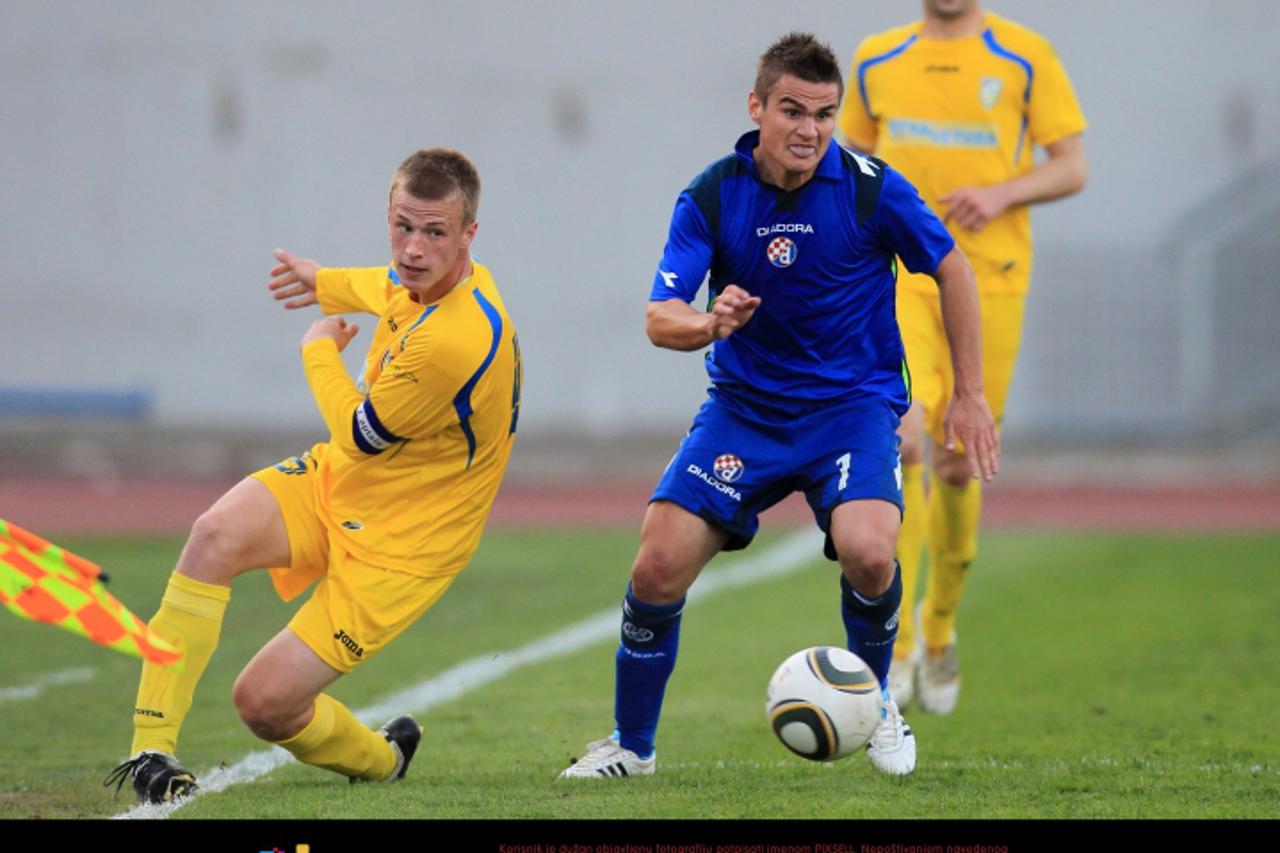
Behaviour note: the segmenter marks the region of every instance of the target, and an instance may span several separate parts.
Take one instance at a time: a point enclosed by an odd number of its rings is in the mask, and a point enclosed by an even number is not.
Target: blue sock
[[[847,636],[847,647],[864,661],[876,675],[883,690],[887,688],[887,678],[898,627],[898,614],[902,598],[901,571],[895,560],[895,574],[889,589],[876,599],[869,599],[859,594],[841,574],[842,614]]]
[[[674,668],[678,645],[680,620],[685,599],[668,605],[647,604],[635,598],[629,584],[623,606],[621,640],[616,656],[615,717],[617,726],[616,737],[622,747],[631,750],[643,759],[653,754],[655,736],[666,684]]]

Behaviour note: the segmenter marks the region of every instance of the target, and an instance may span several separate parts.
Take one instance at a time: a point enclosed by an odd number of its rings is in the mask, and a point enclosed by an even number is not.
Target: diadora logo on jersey
[[[768,259],[775,267],[784,268],[794,263],[797,253],[796,243],[785,237],[778,237],[770,242],[766,250],[766,255]]]
[[[763,227],[757,227],[756,231],[757,237],[764,237],[774,233],[802,233],[811,234],[815,233],[814,229],[811,224],[803,223],[779,223],[771,226]]]
[[[990,109],[995,106],[998,101],[1004,83],[1001,79],[993,77],[983,77],[980,83],[980,88],[979,92],[980,102],[985,109]]]
[[[342,527],[348,530],[355,531],[363,530],[363,525],[360,521],[354,520],[346,520],[340,523]]]
[[[739,479],[743,474],[745,467],[741,459],[734,454],[726,453],[718,456],[715,460],[713,469],[717,477],[723,481],[730,483]]]
[[[676,288],[676,280],[679,274],[660,270],[659,273],[662,277],[667,287],[672,288]]]

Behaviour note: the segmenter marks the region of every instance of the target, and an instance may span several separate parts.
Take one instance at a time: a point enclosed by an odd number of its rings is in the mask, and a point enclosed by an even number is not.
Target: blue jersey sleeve
[[[913,273],[932,275],[941,261],[955,247],[955,242],[940,219],[924,202],[914,186],[893,168],[886,168],[876,216],[881,236],[886,246],[901,258],[907,269]]]
[[[650,301],[665,301],[677,298],[689,303],[695,298],[710,268],[713,254],[713,238],[704,215],[688,192],[684,192],[678,199],[672,217],[668,239],[652,284]]]

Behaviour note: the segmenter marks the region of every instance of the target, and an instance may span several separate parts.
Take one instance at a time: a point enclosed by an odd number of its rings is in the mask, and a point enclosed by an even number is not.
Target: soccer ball
[[[766,713],[772,729],[783,745],[801,757],[817,761],[833,761],[857,751],[867,743],[881,720],[881,694],[878,680],[864,661],[852,652],[839,647],[819,646],[798,651],[783,661],[772,676],[766,691]]]

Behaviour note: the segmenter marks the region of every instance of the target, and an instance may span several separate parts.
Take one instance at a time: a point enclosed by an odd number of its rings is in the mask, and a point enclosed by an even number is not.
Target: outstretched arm
[[[962,187],[938,199],[945,206],[944,221],[974,231],[979,231],[1010,207],[1040,203],[1071,195],[1083,188],[1087,177],[1087,164],[1082,134],[1073,134],[1045,147],[1046,161],[1025,174],[1005,182],[984,187]]]
[[[969,458],[974,475],[989,481],[997,474],[1000,449],[999,437],[990,408],[983,395],[980,310],[975,277],[971,266],[959,248],[954,248],[942,260],[933,275],[939,286],[942,312],[954,373],[954,390],[943,419],[945,449],[955,451],[958,440],[963,443],[965,455]]]
[[[747,323],[761,303],[760,297],[751,295],[737,285],[728,285],[717,297],[711,311],[700,312],[679,298],[648,302],[646,330],[651,341],[656,346],[681,351],[694,351],[727,337]]]
[[[270,270],[271,280],[268,285],[276,300],[289,300],[284,303],[285,309],[296,309],[316,304],[318,300],[316,294],[316,280],[320,265],[313,260],[300,258],[283,249],[276,249],[273,253],[279,263]]]

